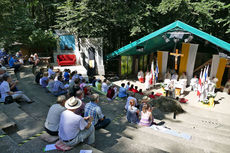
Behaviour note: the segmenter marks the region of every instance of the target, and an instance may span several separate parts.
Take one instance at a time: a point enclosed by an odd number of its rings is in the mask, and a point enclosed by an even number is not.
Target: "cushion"
[[[45,133],[41,135],[40,138],[45,141],[49,143],[52,143],[58,140],[60,138],[57,136],[52,136],[47,133]]]
[[[178,101],[181,103],[185,103],[189,100],[188,99],[182,98]]]
[[[155,96],[159,96],[158,97],[162,95],[162,93],[156,93]]]
[[[73,148],[65,144],[60,140],[55,143],[55,147],[59,150],[63,151],[67,151],[72,149]]]

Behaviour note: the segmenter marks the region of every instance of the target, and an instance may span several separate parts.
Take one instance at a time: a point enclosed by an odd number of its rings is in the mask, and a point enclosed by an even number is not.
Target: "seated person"
[[[85,104],[82,100],[84,99],[84,94],[82,90],[77,90],[75,96],[75,98],[79,99],[79,101],[80,99],[82,104],[79,108],[79,109],[76,110],[75,113],[76,114],[81,116],[84,117],[84,114]]]
[[[9,61],[9,66],[12,68],[14,68],[14,72],[18,72],[20,68],[21,65],[18,61],[17,63],[16,56],[12,56]]]
[[[138,93],[141,95],[144,95],[144,92],[143,94],[142,89],[139,89]]]
[[[151,99],[147,96],[144,96],[141,101],[141,103],[139,107],[139,108],[141,111],[144,104],[148,104],[149,103]]]
[[[98,80],[96,83],[96,88],[101,91],[102,83],[101,85],[101,80]]]
[[[67,81],[65,82],[69,81],[70,75],[69,74],[70,70],[69,69],[65,69],[64,72],[64,81]]]
[[[115,94],[115,89],[114,91],[113,86],[110,86],[107,92],[107,96],[106,94],[108,100],[113,100],[113,98]]]
[[[12,92],[10,89],[10,86],[9,85],[12,81],[11,77],[7,75],[4,75],[3,77],[3,81],[0,86],[1,90],[1,98],[4,102],[6,100],[4,99],[8,96],[12,96],[13,99],[16,100],[20,99],[27,102],[28,103],[32,103],[32,100],[31,100],[21,91]]]
[[[167,79],[171,80],[171,75],[169,71],[167,71],[167,73],[165,75],[165,79]]]
[[[128,109],[130,102],[131,99],[134,99],[135,103],[134,107],[135,106],[139,105],[137,103],[137,99],[135,97],[135,93],[131,93],[127,99],[125,107],[126,111]]]
[[[105,78],[102,84],[102,92],[107,93],[108,88],[107,81]]]
[[[152,124],[153,120],[152,113],[152,109],[149,105],[145,103],[142,108],[141,115],[141,119],[139,123],[139,125],[144,126],[150,126]]]
[[[130,82],[127,82],[126,87],[125,86],[126,90],[129,90],[130,86]]]
[[[38,85],[39,83],[39,82],[43,75],[44,71],[44,69],[42,67],[39,72],[35,75],[35,81]]]
[[[54,80],[53,76],[52,75],[49,79],[48,85],[47,86],[47,90],[52,93],[53,91],[55,81]]]
[[[129,89],[129,91],[133,91],[134,87],[134,85],[132,84]]]
[[[155,99],[155,97],[154,92],[150,92],[152,93],[147,97],[154,99]]]
[[[35,53],[33,57],[34,59],[34,66],[37,66],[40,62],[40,60],[37,53]]]
[[[53,95],[57,96],[66,94],[67,92],[66,88],[64,87],[64,83],[62,82],[63,80],[62,76],[58,76],[58,80],[54,82],[54,86],[52,90]]]
[[[48,70],[48,75],[49,79],[52,75],[54,78],[56,73],[53,71],[53,66],[50,66]]]
[[[58,132],[60,120],[61,113],[66,110],[65,105],[66,97],[63,95],[62,95],[57,98],[57,104],[53,104],[50,108],[47,115],[45,123],[45,129],[47,132],[49,134],[53,136],[58,136]]]
[[[178,79],[178,75],[175,71],[174,74],[172,76],[171,80],[173,80],[177,81]]]
[[[66,101],[65,106],[67,110],[63,111],[61,114],[59,128],[59,132],[58,134],[61,141],[65,144],[72,147],[86,140],[87,140],[87,144],[93,144],[95,141],[95,130],[93,124],[92,126],[92,122],[93,118],[89,116],[83,118],[83,117],[74,113],[76,110],[80,108],[82,104],[80,100],[73,97],[71,97]]]
[[[138,93],[138,89],[137,91],[138,87],[136,86],[135,85],[135,89],[131,90],[133,91],[131,92]]]
[[[102,113],[100,106],[98,106],[99,100],[99,96],[98,94],[94,94],[90,96],[90,102],[86,104],[85,109],[84,117],[85,115],[85,117],[89,116],[93,117],[93,119],[92,126],[93,124],[96,130],[102,128],[104,128],[110,124],[111,120],[105,117]]]
[[[34,64],[34,56],[31,54],[29,58],[28,57],[29,64]]]
[[[129,123],[136,123],[134,124],[138,123],[139,110],[135,107],[135,100],[134,99],[130,99],[129,104],[127,111],[127,115],[126,116]]]
[[[41,79],[41,86],[44,88],[46,88],[48,84],[49,81],[48,74],[46,71],[43,75],[43,77]]]
[[[80,85],[81,90],[85,89],[84,88],[87,84],[86,85],[86,80],[84,78],[80,84]]]
[[[179,79],[187,79],[186,72],[183,72]]]
[[[144,74],[142,70],[141,69],[138,73],[137,77],[138,77],[139,82],[144,83]]]
[[[125,85],[126,84],[122,83],[120,89],[119,90],[118,97],[122,98],[127,97],[127,94],[126,89],[125,87],[124,89]]]

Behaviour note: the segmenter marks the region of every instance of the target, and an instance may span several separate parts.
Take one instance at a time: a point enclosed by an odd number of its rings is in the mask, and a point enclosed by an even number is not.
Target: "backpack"
[[[6,98],[5,96],[5,100],[4,104],[9,104],[14,102],[13,99],[13,97],[11,96],[7,96]]]

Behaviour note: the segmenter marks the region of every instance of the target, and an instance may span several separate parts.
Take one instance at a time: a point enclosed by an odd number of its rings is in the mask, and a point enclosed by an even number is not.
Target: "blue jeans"
[[[105,119],[101,121],[102,120],[98,120],[97,124],[95,125],[94,126],[96,130],[101,129],[99,128],[104,128],[110,124],[111,120],[107,118],[105,118]]]

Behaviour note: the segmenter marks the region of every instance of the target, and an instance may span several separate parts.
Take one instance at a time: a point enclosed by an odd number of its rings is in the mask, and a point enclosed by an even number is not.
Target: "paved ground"
[[[72,153],[76,153],[80,151],[80,149],[89,149],[95,152],[120,153],[122,152],[129,153],[149,152],[160,153],[170,152],[179,153],[211,152],[222,153],[228,153],[230,149],[230,112],[228,111],[230,107],[230,96],[223,93],[218,93],[216,99],[218,102],[213,109],[204,108],[196,103],[196,98],[195,93],[192,92],[185,97],[189,98],[189,102],[181,106],[187,112],[179,115],[173,120],[173,113],[164,113],[163,118],[160,120],[155,119],[156,123],[161,123],[171,129],[181,133],[182,132],[190,135],[192,139],[188,140],[156,131],[149,128],[141,127],[137,125],[127,123],[124,111],[125,100],[115,100],[111,102],[107,101],[104,95],[100,95],[100,104],[105,115],[113,120],[111,124],[105,129],[96,131],[96,143],[95,147],[84,144],[78,146],[69,152]],[[34,83],[34,77],[31,71],[31,67],[26,66],[18,76],[20,82],[18,85],[19,89],[23,91],[36,102],[29,104],[23,102],[6,105],[0,104],[0,113],[2,117],[0,120],[0,153],[40,153],[47,143],[39,139],[39,137],[32,138],[30,137],[42,132],[45,119],[49,108],[56,100],[56,98]],[[157,109],[153,115],[157,115]],[[54,153],[59,151],[50,151]],[[119,84],[122,82],[115,82]],[[33,140],[26,140],[30,138]]]

